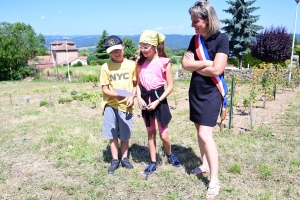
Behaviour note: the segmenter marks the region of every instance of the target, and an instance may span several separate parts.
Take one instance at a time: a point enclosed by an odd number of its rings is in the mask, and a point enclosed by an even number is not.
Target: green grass
[[[93,83],[70,83],[62,81],[6,82],[0,83],[0,186],[0,199],[145,199],[202,199],[206,190],[206,185],[209,181],[209,176],[191,176],[187,173],[192,169],[200,164],[200,155],[195,128],[189,119],[189,112],[187,94],[189,82],[185,80],[176,80],[175,85],[177,89],[176,94],[171,94],[168,99],[170,106],[175,107],[175,98],[178,103],[176,108],[171,109],[173,117],[169,127],[169,133],[172,143],[172,150],[184,164],[180,167],[176,168],[168,164],[160,139],[157,135],[158,168],[146,181],[143,172],[150,160],[146,131],[139,111],[136,105],[134,119],[132,138],[130,142],[130,159],[134,166],[134,170],[127,170],[121,167],[114,174],[108,175],[107,170],[110,165],[111,154],[108,141],[102,138],[102,115],[99,107],[92,109],[92,104],[87,98],[82,101],[77,100],[64,104],[58,104],[59,98],[71,98],[71,91],[76,90],[78,94],[85,93],[100,92],[100,87],[93,87]],[[224,133],[220,133],[217,126],[214,131],[214,135],[219,151],[219,175],[222,187],[219,199],[284,199],[289,200],[300,199],[299,185],[300,181],[300,144],[299,140],[300,108],[300,93],[294,92],[287,103],[288,108],[284,113],[279,115],[267,124],[258,124],[250,131],[241,133],[226,129]],[[52,97],[53,107],[40,106],[40,97],[41,93],[45,101]],[[26,103],[24,97],[30,95],[30,102]],[[246,90],[241,90],[240,95],[245,95]],[[263,108],[253,108],[264,112]],[[12,105],[9,97],[12,93]],[[18,102],[18,95],[20,95],[20,106]]]

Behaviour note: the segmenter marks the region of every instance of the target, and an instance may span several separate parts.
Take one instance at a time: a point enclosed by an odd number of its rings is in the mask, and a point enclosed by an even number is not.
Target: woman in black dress
[[[213,128],[216,124],[217,120],[221,108],[226,106],[226,100],[227,87],[224,78],[224,70],[227,62],[229,51],[229,41],[227,35],[220,32],[220,23],[214,8],[209,1],[197,1],[189,10],[192,23],[191,25],[195,30],[196,35],[192,37],[190,44],[184,57],[182,63],[183,69],[187,70],[192,72],[189,91],[190,119],[195,125],[197,132],[199,148],[201,153],[202,161],[202,165],[192,170],[190,174],[210,173],[210,182],[209,187],[206,193],[206,199],[212,199],[214,198],[219,194],[220,186],[218,175],[218,155],[217,146],[213,137]]]

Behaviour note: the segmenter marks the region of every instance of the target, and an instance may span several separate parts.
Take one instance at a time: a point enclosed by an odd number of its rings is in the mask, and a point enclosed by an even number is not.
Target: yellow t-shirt
[[[133,81],[137,81],[136,69],[136,65],[134,61],[128,60],[124,58],[123,62],[121,63],[116,63],[112,61],[111,60],[106,63],[102,65],[101,69],[100,78],[100,82],[101,86],[106,85],[108,85],[109,89],[113,92],[113,88],[118,89],[126,90],[130,92],[134,91],[133,90]],[[123,100],[119,101],[114,97],[110,97],[104,94],[103,93],[102,102],[102,114],[104,113],[104,109],[106,104],[110,106],[123,112],[127,112],[131,113],[133,112],[133,108],[132,107],[128,108],[127,109],[126,104],[128,97]]]

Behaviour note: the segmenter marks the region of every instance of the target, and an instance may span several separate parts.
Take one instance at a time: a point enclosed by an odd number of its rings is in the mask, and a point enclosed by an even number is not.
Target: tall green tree
[[[96,53],[94,54],[98,59],[102,60],[109,59],[109,54],[107,54],[104,43],[105,43],[105,41],[108,36],[108,34],[106,30],[105,29],[102,33],[102,34],[96,45]]]
[[[227,24],[221,29],[225,31],[229,38],[230,57],[237,58],[239,62],[239,68],[243,67],[242,66],[242,57],[247,54],[247,50],[257,35],[259,30],[263,29],[264,27],[253,24],[259,20],[259,16],[255,15],[250,15],[256,10],[260,7],[249,7],[257,0],[252,0],[248,1],[244,0],[229,0],[225,2],[231,5],[229,8],[223,11],[232,15],[233,17],[230,19],[221,20],[222,23]]]
[[[42,34],[37,35],[32,27],[23,23],[18,22],[13,24],[5,22],[0,22],[0,80],[9,80],[20,79],[29,73],[28,67],[26,67],[27,61],[34,58],[38,55],[45,55],[47,51],[45,47],[45,38]]]
[[[124,53],[124,57],[128,59],[130,59],[134,58],[137,53],[138,48],[137,47],[133,41],[134,40],[132,40],[128,38],[122,38],[122,40],[125,46]]]

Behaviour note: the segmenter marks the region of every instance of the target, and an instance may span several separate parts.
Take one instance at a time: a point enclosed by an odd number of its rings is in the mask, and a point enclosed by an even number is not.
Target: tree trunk
[[[239,69],[242,69],[242,57],[238,57],[239,65]]]

